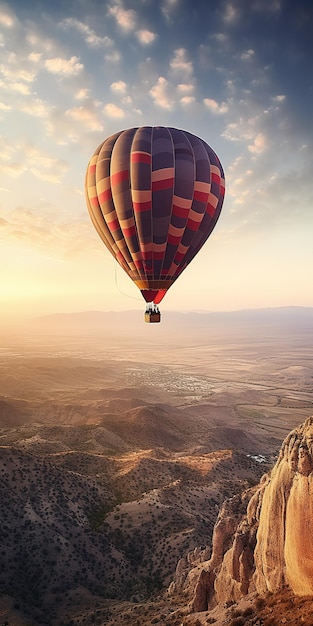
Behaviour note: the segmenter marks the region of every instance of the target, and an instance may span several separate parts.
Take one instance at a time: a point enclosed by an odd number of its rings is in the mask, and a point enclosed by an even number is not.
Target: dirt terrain
[[[225,317],[221,319],[181,316],[157,335],[154,329],[136,326],[131,336],[114,320],[106,333],[94,322],[87,333],[86,320],[51,319],[2,337],[0,353],[0,460],[2,577],[0,614],[16,626],[87,624],[196,624],[195,618],[186,614],[183,598],[174,601],[165,595],[180,557],[202,545],[210,549],[213,526],[223,500],[257,483],[274,462],[282,441],[289,431],[312,414],[312,353],[313,324],[309,315],[299,324],[298,316],[290,315],[270,319]],[[228,623],[240,624],[242,613],[231,617],[228,609]],[[198,624],[206,623],[212,617],[200,615]]]

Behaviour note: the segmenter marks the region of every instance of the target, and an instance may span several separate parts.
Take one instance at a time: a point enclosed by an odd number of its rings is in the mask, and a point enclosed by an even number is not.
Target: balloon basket
[[[161,315],[159,310],[157,306],[153,304],[154,305],[148,305],[145,312],[145,322],[148,323],[159,323],[161,320]]]

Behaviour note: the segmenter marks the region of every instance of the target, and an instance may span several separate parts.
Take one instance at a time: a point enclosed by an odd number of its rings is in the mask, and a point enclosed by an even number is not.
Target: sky
[[[146,125],[174,126],[198,135],[216,151],[225,170],[226,194],[221,216],[209,240],[165,296],[161,310],[218,311],[281,306],[313,306],[313,166],[313,133],[312,112],[313,90],[313,6],[310,0],[169,0],[11,0],[0,5],[0,319],[88,310],[121,311],[146,308],[139,292],[106,249],[92,226],[85,204],[84,183],[86,167],[93,152],[104,139],[119,130]]]

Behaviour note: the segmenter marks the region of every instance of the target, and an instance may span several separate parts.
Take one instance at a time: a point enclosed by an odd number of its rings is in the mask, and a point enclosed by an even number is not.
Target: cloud
[[[14,27],[17,22],[17,20],[15,14],[10,10],[9,6],[5,5],[0,5],[0,25],[4,26],[6,28],[10,29]]]
[[[113,5],[115,6],[110,6],[108,10],[108,14],[112,16],[116,21],[116,22],[123,32],[127,33],[135,29],[136,25],[136,12],[131,9],[125,9],[118,5]]]
[[[190,83],[189,84],[185,83],[181,83],[177,85],[177,88],[178,92],[188,94],[186,93],[191,93],[194,89],[194,85]]]
[[[1,170],[9,176],[15,178],[26,172],[30,172],[36,177],[48,182],[55,184],[59,184],[68,168],[68,164],[64,160],[53,157],[49,154],[35,146],[29,144],[17,145],[13,147],[3,140],[0,146],[0,159],[2,159]]]
[[[44,118],[48,116],[50,109],[46,102],[45,102],[39,98],[35,98],[19,103],[18,108],[19,110],[32,116],[40,118]]]
[[[119,107],[113,103],[109,103],[104,106],[104,112],[108,117],[115,118],[123,118],[125,115],[124,111]]]
[[[47,59],[44,63],[44,65],[48,72],[61,76],[67,77],[70,76],[75,76],[79,74],[83,70],[84,66],[79,62],[79,58],[73,55],[70,59],[66,59],[59,57]]]
[[[127,89],[127,84],[122,80],[121,80],[113,82],[110,86],[110,89],[115,93],[122,94],[124,95],[125,94]]]
[[[161,10],[164,16],[167,20],[170,20],[172,13],[175,11],[176,7],[179,7],[179,0],[163,0],[161,7]]]
[[[6,82],[2,80],[0,80],[0,88],[8,92],[12,92],[17,93],[24,95],[29,95],[31,92],[29,85],[21,82]]]
[[[32,63],[39,63],[42,57],[42,54],[40,53],[31,52],[31,54],[30,52],[27,58]]]
[[[195,97],[193,96],[185,96],[181,98],[180,101],[182,105],[187,106],[195,102]]]
[[[223,22],[227,25],[232,26],[244,18],[244,15],[248,13],[252,14],[259,14],[261,15],[268,14],[269,16],[278,14],[281,10],[283,0],[271,0],[269,3],[268,0],[249,0],[249,2],[238,2],[236,0],[227,2],[222,5],[223,9],[221,16]]]
[[[151,44],[155,41],[157,37],[156,33],[146,29],[142,29],[138,31],[137,31],[136,35],[139,42],[143,45],[149,45]]]
[[[223,114],[228,112],[228,106],[224,101],[220,104],[216,101],[214,99],[206,98],[203,101],[207,109],[208,108],[209,109],[211,113],[216,114],[218,115]]]
[[[242,51],[241,58],[243,60],[249,60],[253,58],[255,54],[255,51],[252,49],[248,49],[247,51],[243,52]]]
[[[284,95],[278,95],[274,97],[273,98],[274,102],[284,102],[286,100],[286,96]]]
[[[174,58],[170,61],[170,65],[171,69],[175,72],[181,72],[184,76],[193,74],[193,66],[192,62],[187,60],[187,51],[183,48],[179,48],[174,51]]]
[[[65,115],[75,121],[83,125],[87,129],[91,131],[103,131],[103,125],[96,111],[86,106],[80,106],[78,107],[74,107],[66,111]]]
[[[247,146],[250,153],[257,155],[261,154],[266,150],[267,146],[267,141],[265,135],[262,133],[258,133],[254,139],[253,143]]]
[[[5,79],[10,81],[14,80],[14,82],[23,81],[28,83],[32,83],[36,76],[35,72],[29,71],[23,67],[19,66],[19,62],[16,57],[16,55],[10,55],[10,57],[8,60],[9,65],[5,66],[6,65],[1,64],[0,69],[1,74]]]
[[[160,76],[156,84],[150,89],[149,93],[153,100],[156,105],[167,110],[173,109],[175,101],[172,95],[172,89],[170,83],[162,76]]]
[[[239,12],[237,8],[230,2],[224,4],[224,10],[222,16],[223,21],[228,24],[232,24],[238,20],[239,18]]]
[[[113,50],[113,51],[105,55],[105,59],[107,63],[117,63],[121,60],[121,56],[119,52],[117,50]]]
[[[37,206],[30,208],[26,205],[17,207],[0,220],[0,226],[2,226],[2,236],[5,241],[9,240],[25,244],[33,249],[51,257],[60,258],[69,258],[81,253],[87,246],[90,251],[97,243],[87,217],[70,218],[68,214],[59,210],[44,198],[39,198]]]
[[[89,98],[90,90],[86,88],[81,88],[74,96],[75,99],[78,100],[84,100],[88,98]]]
[[[0,102],[0,110],[4,111],[8,111],[12,109],[12,107],[3,103],[4,102]]]
[[[40,54],[39,50],[43,52],[51,54],[53,51],[56,55],[59,50],[60,42],[56,41],[49,37],[45,34],[42,35],[34,30],[30,30],[27,34],[26,32],[25,41],[32,49],[32,51],[37,50],[36,54]]]
[[[69,28],[73,28],[75,29],[84,36],[86,44],[93,48],[102,47],[106,47],[112,45],[112,40],[107,36],[102,37],[96,34],[96,32],[87,25],[80,21],[74,18],[66,18],[59,24],[65,29]]]

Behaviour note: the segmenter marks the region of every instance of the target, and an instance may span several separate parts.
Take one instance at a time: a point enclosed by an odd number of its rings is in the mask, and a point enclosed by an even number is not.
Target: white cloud
[[[34,98],[36,99],[29,100],[22,102],[20,102],[18,107],[20,111],[21,111],[35,117],[42,118],[46,117],[49,113],[50,108],[48,107],[47,103],[39,98]]]
[[[248,148],[249,152],[255,155],[259,155],[263,153],[266,150],[267,146],[267,141],[265,135],[262,133],[258,133],[254,139],[253,143],[248,146]]]
[[[45,35],[41,35],[34,31],[29,31],[26,35],[25,39],[26,43],[34,50],[32,51],[37,50],[36,54],[39,54],[39,50],[50,54],[54,51],[56,55],[59,48],[60,43],[56,41]]]
[[[110,89],[115,93],[121,94],[125,94],[127,89],[127,84],[122,80],[121,80],[113,82],[110,86]]]
[[[256,52],[252,49],[249,49],[243,52],[242,51],[241,58],[243,60],[249,60],[254,57],[255,53]]]
[[[22,80],[23,81],[29,83],[33,82],[36,76],[34,72],[31,72],[20,66],[19,66],[16,58],[15,56],[8,60],[10,64],[6,66],[2,64],[0,67],[0,71],[3,77],[7,80],[12,80],[15,82]]]
[[[136,35],[139,41],[142,45],[149,45],[154,42],[157,37],[156,33],[154,33],[151,31],[146,29],[142,29],[138,31],[137,31]]]
[[[87,25],[80,21],[74,18],[66,18],[61,22],[61,26],[65,28],[69,28],[70,27],[75,29],[83,35],[85,39],[87,45],[94,48],[103,46],[106,47],[112,45],[112,40],[106,36],[102,37],[96,34],[96,32]]]
[[[164,16],[169,21],[171,17],[171,13],[179,6],[179,0],[163,0],[161,8],[161,10]]]
[[[42,152],[38,149],[34,147],[30,147],[26,152],[26,161],[27,167],[33,175],[41,179],[54,184],[60,184],[61,181],[64,174],[68,169],[68,164],[64,161],[50,156]]]
[[[212,113],[217,115],[226,113],[228,110],[228,106],[224,101],[220,104],[216,101],[214,99],[206,98],[203,101],[205,105],[210,111]]]
[[[285,101],[286,97],[285,95],[278,95],[273,98],[273,100],[276,102],[281,102]]]
[[[0,25],[4,26],[6,28],[13,28],[17,21],[15,14],[11,11],[9,7],[5,5],[1,5],[0,8]]]
[[[186,93],[191,93],[194,89],[194,85],[190,83],[189,84],[183,83],[181,83],[177,85],[177,88],[178,92],[188,94]]]
[[[29,53],[28,57],[27,57],[30,62],[35,63],[39,63],[42,57],[42,54],[40,53],[33,52]]]
[[[193,96],[185,96],[181,98],[180,102],[185,106],[187,106],[195,102],[195,97]]]
[[[83,70],[84,66],[79,62],[79,58],[73,55],[70,59],[66,59],[59,57],[55,58],[47,59],[44,64],[45,67],[50,73],[67,77],[68,76],[75,76]]]
[[[135,29],[136,23],[136,13],[133,9],[126,10],[120,6],[117,5],[109,7],[108,14],[114,17],[119,27],[126,33],[127,33]]]
[[[170,66],[173,71],[177,72],[181,72],[185,75],[191,75],[193,72],[193,66],[192,62],[187,60],[187,51],[183,48],[179,48],[174,51],[174,57],[170,62]]]
[[[172,95],[172,90],[170,84],[164,77],[160,76],[156,84],[150,89],[149,93],[156,105],[168,110],[171,110],[173,107],[175,102]]]
[[[225,22],[229,24],[233,23],[237,21],[239,16],[239,12],[237,10],[231,2],[229,2],[224,5],[225,6],[222,17],[224,21]]]
[[[6,148],[6,145],[3,141],[0,150],[0,157],[3,162],[1,167],[2,171],[11,177],[16,178],[27,171],[31,173],[38,178],[55,184],[59,184],[64,174],[68,169],[68,165],[64,160],[53,157],[33,145],[26,144]]]
[[[14,151],[14,149],[11,143],[6,138],[2,137],[0,137],[0,159],[5,162],[9,161]]]
[[[81,125],[83,124],[88,130],[93,131],[99,131],[103,130],[103,126],[96,112],[90,108],[82,106],[78,107],[74,107],[66,111],[65,115],[73,120],[77,122]]]
[[[116,63],[120,61],[121,57],[120,53],[116,50],[113,51],[105,55],[105,58],[106,62],[111,63]]]
[[[0,110],[5,111],[7,111],[11,110],[12,107],[1,102],[0,103]]]
[[[112,103],[107,103],[104,108],[104,112],[108,117],[117,118],[123,118],[125,115],[124,111],[119,107]]]
[[[29,85],[24,83],[18,82],[9,82],[1,81],[0,79],[0,88],[4,89],[5,91],[10,92],[18,93],[24,95],[28,95],[31,93]]]
[[[86,88],[82,88],[75,94],[74,98],[77,100],[84,100],[88,98],[89,96],[90,90]]]

